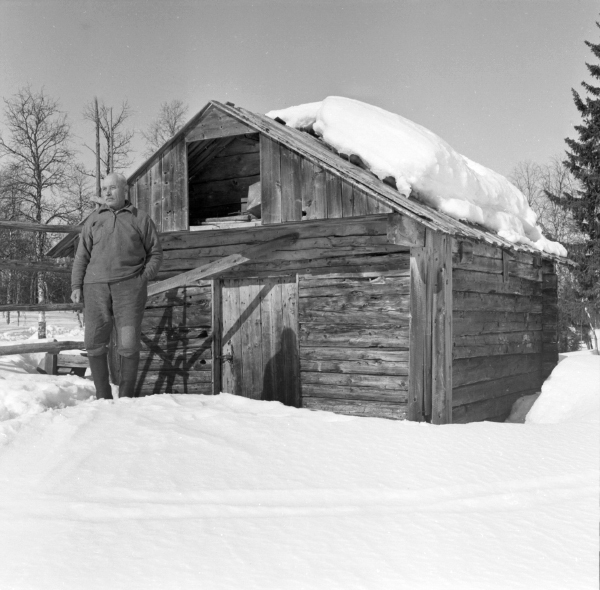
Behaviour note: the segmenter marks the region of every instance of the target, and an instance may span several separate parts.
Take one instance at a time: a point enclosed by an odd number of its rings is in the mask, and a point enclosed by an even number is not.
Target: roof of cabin
[[[128,183],[132,182],[143,172],[165,151],[184,136],[188,136],[201,121],[216,109],[221,113],[240,122],[245,126],[276,141],[317,165],[343,178],[371,197],[388,206],[393,210],[417,221],[430,229],[460,238],[476,241],[482,241],[501,248],[526,252],[564,263],[573,264],[569,259],[542,252],[530,246],[522,244],[514,244],[481,226],[455,219],[420,201],[418,193],[412,192],[409,198],[404,197],[394,188],[386,184],[372,173],[344,159],[317,137],[288,126],[283,123],[260,114],[254,113],[228,103],[224,104],[217,101],[210,101],[205,107],[129,176]],[[64,256],[76,238],[76,234],[69,234],[47,254],[56,257]]]

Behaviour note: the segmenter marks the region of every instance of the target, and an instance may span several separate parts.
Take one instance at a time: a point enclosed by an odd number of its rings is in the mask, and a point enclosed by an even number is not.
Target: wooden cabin
[[[365,169],[359,157],[338,154],[316,137],[232,105],[211,102],[128,179],[131,202],[151,215],[161,233],[164,257],[160,281],[236,254],[244,261],[244,253],[263,243],[262,258],[225,268],[210,280],[192,282],[149,298],[143,325],[143,349],[137,391],[139,395],[166,393],[216,394],[223,392],[300,407],[356,415],[442,423],[505,419],[517,397],[537,392],[557,362],[557,258],[525,246],[517,246],[480,227],[458,221],[423,204],[416,194],[407,199]],[[51,251],[54,256],[72,255],[76,237],[71,235]]]

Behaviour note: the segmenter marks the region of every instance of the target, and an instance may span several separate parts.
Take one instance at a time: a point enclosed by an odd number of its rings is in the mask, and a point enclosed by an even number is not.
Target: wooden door
[[[300,399],[299,375],[297,282],[295,276],[240,279],[224,279],[220,281],[221,325],[221,391],[255,399],[276,400],[288,405],[299,406]]]

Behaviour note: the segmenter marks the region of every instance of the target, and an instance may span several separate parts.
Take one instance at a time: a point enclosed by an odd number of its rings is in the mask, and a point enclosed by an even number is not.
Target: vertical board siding
[[[184,141],[179,141],[164,152],[146,169],[130,182],[129,189],[130,199],[134,196],[136,207],[150,215],[157,227],[158,231],[164,232],[169,231],[185,230],[189,228],[186,166],[187,161]]]
[[[151,169],[151,214],[158,231],[163,231],[162,218],[163,179],[162,176],[162,157],[155,162]]]
[[[275,400],[291,405],[297,405],[298,396],[297,303],[296,277],[256,277],[245,279],[227,279],[222,281],[223,321],[223,351],[232,354],[232,360],[223,364],[223,390],[238,395],[254,399]]]
[[[269,224],[293,221],[363,216],[393,212],[391,208],[370,197],[340,177],[301,156],[284,146],[261,135],[261,175],[263,203],[263,224]]]
[[[271,140],[262,134],[260,140],[260,155],[261,197],[262,223],[266,225],[281,223],[282,219],[282,200],[281,177],[281,160],[280,147],[279,143]]]
[[[475,243],[463,248],[457,242],[453,248],[453,421],[460,423],[485,420],[504,420],[509,414],[513,404],[519,397],[539,391],[544,380],[542,340],[543,334],[543,318],[542,275],[538,257],[513,251],[508,257],[501,249],[488,245]],[[549,287],[549,297],[555,292],[555,287]],[[463,256],[466,250],[470,256]]]
[[[281,156],[280,161],[281,171],[280,175],[281,181],[281,193],[282,205],[281,218],[282,222],[297,221],[301,221],[302,217],[302,160],[300,156],[287,149],[281,149]]]

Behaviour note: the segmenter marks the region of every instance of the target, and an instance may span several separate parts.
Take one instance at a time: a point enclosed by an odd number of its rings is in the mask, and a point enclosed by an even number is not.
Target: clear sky
[[[600,32],[595,25],[600,9],[598,0],[135,0],[103,1],[65,0],[0,0],[0,97],[9,97],[28,82],[36,89],[43,86],[71,118],[79,143],[93,141],[91,126],[81,116],[83,106],[96,95],[115,106],[127,98],[136,113],[132,122],[135,129],[144,129],[157,112],[161,102],[179,98],[190,105],[190,117],[212,98],[259,112],[319,100],[331,94],[352,97],[396,112],[431,129],[467,157],[507,175],[519,161],[532,160],[541,163],[565,151],[564,136],[574,136],[573,126],[581,122],[570,94],[587,76],[585,62],[593,59],[583,40],[599,41]],[[135,146],[141,151],[144,143],[139,138]]]

